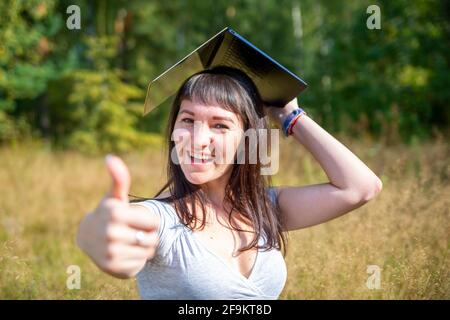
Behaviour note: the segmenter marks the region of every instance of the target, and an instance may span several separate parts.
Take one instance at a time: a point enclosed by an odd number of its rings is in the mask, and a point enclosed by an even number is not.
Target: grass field
[[[445,139],[413,146],[385,146],[369,141],[355,141],[340,139],[383,180],[383,191],[373,200],[362,207],[344,216],[321,225],[290,233],[287,259],[288,280],[280,299],[450,299],[450,164],[450,148]],[[0,148],[0,299],[139,299],[134,280],[119,280],[102,273],[76,246],[74,241],[78,224],[84,214],[93,208],[110,185],[102,156],[94,157],[72,152],[56,152],[33,146]],[[327,182],[325,173],[305,149],[291,141],[282,140],[280,172],[274,177],[275,184],[299,185]],[[164,181],[164,160],[159,148],[122,156],[131,170],[133,194],[151,197]],[[67,269],[71,265],[78,265],[81,271],[81,289],[70,290],[66,287]],[[379,289],[370,289],[366,286],[368,265],[377,265],[381,270],[381,285]]]

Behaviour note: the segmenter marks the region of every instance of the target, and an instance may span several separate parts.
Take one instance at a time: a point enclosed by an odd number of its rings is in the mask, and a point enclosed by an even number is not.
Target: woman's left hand
[[[275,107],[267,105],[264,105],[264,109],[267,116],[268,114],[270,118],[281,126],[283,122],[287,115],[291,113],[294,110],[299,108],[298,102],[297,98],[294,98],[294,99],[287,103],[283,108]]]

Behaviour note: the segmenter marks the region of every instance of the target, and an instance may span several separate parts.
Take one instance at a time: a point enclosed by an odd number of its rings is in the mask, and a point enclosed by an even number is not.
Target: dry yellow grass
[[[344,216],[321,225],[291,233],[287,257],[288,280],[280,299],[450,299],[449,220],[450,188],[449,145],[443,140],[411,147],[399,146],[383,146],[370,141],[354,142],[343,140],[383,181],[384,189],[379,196],[364,206]],[[138,299],[138,294],[134,280],[118,280],[102,273],[75,245],[75,234],[79,221],[86,212],[92,209],[109,186],[109,180],[102,157],[90,157],[72,152],[50,152],[42,148],[20,146],[0,149],[0,299]],[[328,181],[324,172],[306,150],[290,141],[282,140],[280,172],[274,178],[275,184],[294,184],[301,185]],[[164,181],[163,156],[159,150],[153,149],[123,156],[132,174],[132,194],[152,196]],[[70,290],[66,288],[67,268],[70,264],[81,267],[81,289]],[[366,285],[368,264],[381,267],[381,288],[369,290]]]

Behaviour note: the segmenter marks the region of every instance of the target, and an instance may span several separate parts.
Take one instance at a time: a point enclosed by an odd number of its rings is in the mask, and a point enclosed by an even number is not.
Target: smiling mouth
[[[204,164],[211,163],[214,161],[214,158],[210,156],[201,155],[195,154],[191,154],[188,150],[187,154],[190,159],[191,163],[200,163]]]

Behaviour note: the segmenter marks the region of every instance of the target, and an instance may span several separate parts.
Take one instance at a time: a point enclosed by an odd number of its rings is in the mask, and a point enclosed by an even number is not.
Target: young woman
[[[287,272],[284,257],[286,246],[285,232],[324,223],[357,208],[374,198],[382,190],[381,180],[350,151],[303,112],[294,99],[283,108],[265,106],[252,80],[244,72],[226,67],[217,67],[188,77],[179,90],[173,104],[168,129],[168,182],[154,198],[128,203],[130,177],[126,165],[117,157],[108,155],[106,163],[113,181],[111,190],[101,201],[95,210],[84,218],[79,227],[77,243],[103,271],[120,278],[136,277],[141,297],[147,299],[277,299],[285,284]],[[261,160],[249,161],[252,154],[264,146],[250,142],[245,133],[252,129],[257,136],[264,133],[269,127],[266,115],[277,121],[294,143],[300,143],[308,149],[326,172],[330,182],[305,186],[271,187],[270,176],[261,175]],[[241,155],[245,161],[237,161]]]

